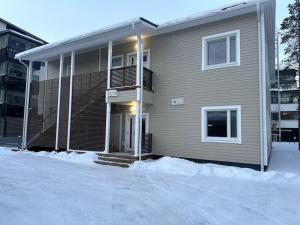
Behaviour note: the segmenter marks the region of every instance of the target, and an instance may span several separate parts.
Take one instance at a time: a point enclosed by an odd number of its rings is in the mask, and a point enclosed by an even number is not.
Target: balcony
[[[111,81],[110,79],[111,87],[112,89],[137,87],[136,86],[136,66],[127,66],[129,67],[124,67],[111,70]],[[143,86],[145,90],[152,91],[152,80],[153,72],[150,70],[144,67],[143,70]]]

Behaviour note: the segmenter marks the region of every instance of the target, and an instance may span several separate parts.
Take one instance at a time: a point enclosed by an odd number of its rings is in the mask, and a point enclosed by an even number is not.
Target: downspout
[[[263,129],[264,124],[263,117],[264,119],[263,106],[264,108],[263,99],[263,81],[262,76],[263,78],[263,73],[262,64],[263,66],[262,57],[263,59],[262,54],[262,33],[261,20],[260,3],[257,3],[257,10],[258,28],[258,32],[259,52],[259,88],[260,108],[260,152],[261,170],[263,173],[264,169],[264,141],[265,143],[264,136],[264,127]]]
[[[26,136],[27,124],[27,117],[28,119],[27,115],[28,109],[27,103],[28,105],[27,96],[28,87],[27,89],[27,82],[29,81],[28,77],[29,79],[29,66],[20,59],[22,58],[20,58],[18,59],[20,63],[26,67],[27,71],[26,82],[25,97],[24,108],[23,123],[22,140],[22,149],[23,151],[26,147],[25,144],[26,146],[25,140]]]

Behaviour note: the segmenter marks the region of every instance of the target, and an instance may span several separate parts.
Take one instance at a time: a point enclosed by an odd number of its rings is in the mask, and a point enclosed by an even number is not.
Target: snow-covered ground
[[[125,225],[140,224],[175,224],[192,224],[235,225],[239,224],[264,225],[291,225],[300,224],[300,172],[288,170],[284,167],[284,162],[280,167],[273,165],[269,172],[262,173],[248,169],[220,166],[209,164],[197,164],[184,160],[165,157],[156,161],[138,162],[128,169],[93,164],[96,155],[92,153],[79,155],[75,153],[70,154],[62,153],[49,153],[13,152],[3,147],[0,151],[0,224],[11,225],[38,225],[42,224],[77,225],[120,224]],[[282,151],[283,146],[279,145],[275,151]],[[292,157],[300,157],[300,152]],[[276,157],[277,153],[271,156]]]

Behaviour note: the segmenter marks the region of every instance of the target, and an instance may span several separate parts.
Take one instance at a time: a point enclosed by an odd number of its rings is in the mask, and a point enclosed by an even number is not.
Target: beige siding
[[[118,96],[113,97],[109,97],[108,100],[108,101],[112,103],[116,103],[127,102],[136,101],[136,90],[134,89],[132,90],[119,90],[118,92]],[[143,101],[144,103],[153,104],[154,99],[153,94],[154,93],[146,90],[143,91],[143,97],[144,95]]]
[[[256,164],[260,164],[260,152],[259,105],[259,90],[258,41],[257,21],[255,13],[223,21],[176,32],[153,37],[151,41],[151,68],[154,72],[154,104],[150,111],[150,128],[153,135],[153,150],[155,154],[201,159]],[[210,106],[225,106],[228,105],[241,105],[242,119],[242,144],[206,143],[201,143],[201,107]],[[240,29],[241,41],[241,66],[203,71],[201,70],[202,44],[202,37],[229,31]],[[176,106],[171,106],[171,99],[179,97],[184,98],[184,105]]]

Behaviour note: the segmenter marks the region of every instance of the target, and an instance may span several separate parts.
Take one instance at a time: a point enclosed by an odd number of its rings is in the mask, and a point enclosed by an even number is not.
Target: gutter
[[[260,108],[260,156],[261,172],[265,171],[264,170],[264,148],[265,144],[264,135],[264,112],[263,107],[264,109],[264,105],[263,98],[264,100],[263,81],[263,75],[264,71],[263,66],[263,47],[262,40],[263,42],[262,31],[262,26],[261,17],[260,4],[258,1],[257,6],[257,10],[258,28],[258,32],[259,52],[259,88]]]
[[[23,123],[22,140],[22,152],[26,147],[26,141],[27,131],[27,127],[28,113],[27,115],[28,109],[28,103],[29,101],[27,97],[27,93],[29,93],[29,86],[30,84],[29,79],[29,75],[30,71],[29,70],[29,66],[20,59],[22,58],[18,58],[19,62],[25,66],[27,70],[26,83],[25,95],[24,110]]]

